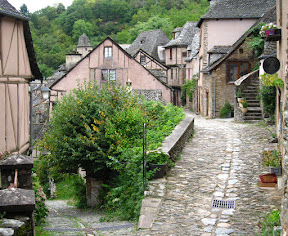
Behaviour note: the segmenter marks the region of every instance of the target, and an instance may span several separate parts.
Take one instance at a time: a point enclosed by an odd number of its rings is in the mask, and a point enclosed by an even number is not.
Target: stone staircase
[[[251,82],[242,92],[242,96],[247,100],[248,106],[248,112],[243,116],[244,122],[257,122],[263,119],[262,110],[260,106],[260,100],[257,98],[259,85],[259,79],[251,81]]]

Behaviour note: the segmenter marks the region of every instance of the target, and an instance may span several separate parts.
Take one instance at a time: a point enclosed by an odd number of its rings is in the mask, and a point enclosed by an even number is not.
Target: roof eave
[[[15,13],[6,11],[4,10],[0,10],[0,14],[4,14],[3,15],[12,17],[25,21],[29,21],[30,19],[30,18],[23,15],[24,16]]]

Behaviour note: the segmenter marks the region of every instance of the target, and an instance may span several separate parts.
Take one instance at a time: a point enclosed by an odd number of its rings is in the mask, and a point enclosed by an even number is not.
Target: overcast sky
[[[62,3],[66,8],[72,4],[73,0],[8,0],[8,2],[12,5],[18,10],[19,10],[22,5],[25,4],[28,8],[29,12],[32,13],[43,8],[47,7],[48,5],[51,6],[56,5],[54,4]]]

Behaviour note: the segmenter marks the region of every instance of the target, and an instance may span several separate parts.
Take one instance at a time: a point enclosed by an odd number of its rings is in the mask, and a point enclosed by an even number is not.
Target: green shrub
[[[232,111],[232,107],[230,103],[227,101],[226,101],[224,105],[220,110],[220,116],[221,118],[225,118],[230,116]]]
[[[237,98],[242,98],[242,94],[241,89],[238,89],[237,94]]]
[[[270,151],[264,151],[263,154],[263,164],[264,166],[279,167],[281,162],[282,155],[280,151],[278,150],[274,150]]]
[[[38,181],[36,176],[34,176],[33,179],[33,189],[35,193],[35,206],[34,215],[35,225],[39,225],[45,222],[45,219],[48,215],[48,210],[45,205],[46,196],[45,195],[41,186],[40,185],[39,181]]]
[[[88,175],[103,181],[103,190],[101,194],[102,206],[111,217],[116,216],[126,220],[137,220],[140,214],[141,202],[143,198],[142,141],[144,119],[147,123],[147,142],[148,150],[153,150],[159,147],[164,139],[185,116],[182,109],[169,104],[165,107],[162,102],[148,101],[140,101],[138,97],[129,92],[123,87],[113,83],[101,88],[87,84],[74,90],[72,94],[65,96],[59,101],[52,114],[51,123],[52,128],[44,136],[44,140],[38,144],[51,153],[45,157],[41,158],[42,167],[43,178],[47,178],[44,168],[54,173],[48,173],[54,176],[59,188],[58,178],[60,173],[76,170],[79,166],[86,170]]]
[[[264,112],[268,113],[271,116],[273,116],[275,111],[276,93],[276,87],[272,86],[267,86],[263,85],[263,87],[262,85],[258,91],[259,97],[261,100],[263,104],[264,110]]]
[[[281,226],[280,217],[280,211],[278,210],[274,210],[270,213],[267,213],[265,218],[260,222],[261,234],[261,235],[266,236],[274,235],[278,235],[280,236],[280,232],[273,232],[274,228],[274,226]]]
[[[87,207],[86,194],[86,185],[83,179],[77,174],[64,174],[62,180],[56,182],[57,189],[56,194],[58,199],[69,200],[73,199],[71,200],[75,201],[73,203],[76,207],[81,208],[85,208]]]
[[[248,107],[248,103],[246,99],[245,98],[242,102],[243,108],[247,108]]]
[[[185,104],[186,102],[186,96],[187,94],[189,98],[192,102],[193,96],[193,94],[196,89],[197,85],[197,79],[195,78],[191,80],[185,80],[185,82],[182,86],[181,91],[182,89],[182,93],[181,98],[183,103]]]

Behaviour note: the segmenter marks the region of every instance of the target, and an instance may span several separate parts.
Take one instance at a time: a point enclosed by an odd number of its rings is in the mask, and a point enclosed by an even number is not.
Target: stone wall
[[[215,116],[220,118],[220,110],[224,105],[227,100],[232,106],[234,106],[235,96],[235,86],[233,82],[227,82],[227,62],[232,61],[249,61],[250,65],[250,72],[256,65],[258,59],[253,56],[253,52],[248,43],[246,39],[242,45],[235,49],[231,55],[225,61],[212,71],[211,70],[211,75],[216,76],[216,99]],[[201,97],[202,105],[201,116],[207,116],[212,118],[214,113],[214,77],[209,76],[208,74],[203,74],[203,87]]]
[[[153,100],[156,101],[162,101],[164,102],[162,95],[162,91],[160,90],[135,90],[137,93],[139,97],[143,96],[149,101]]]
[[[33,212],[35,208],[35,195],[32,184],[32,172],[33,162],[32,158],[23,155],[15,154],[0,160],[0,226],[0,235],[8,236],[17,235],[23,235],[27,236],[34,235],[34,221]],[[2,217],[6,217],[3,220]]]
[[[168,136],[162,144],[161,148],[163,152],[168,153],[170,157],[173,161],[176,161],[184,146],[187,141],[191,136],[194,130],[194,119],[191,113],[186,113],[186,116],[184,120],[183,120],[176,126],[171,135]]]

